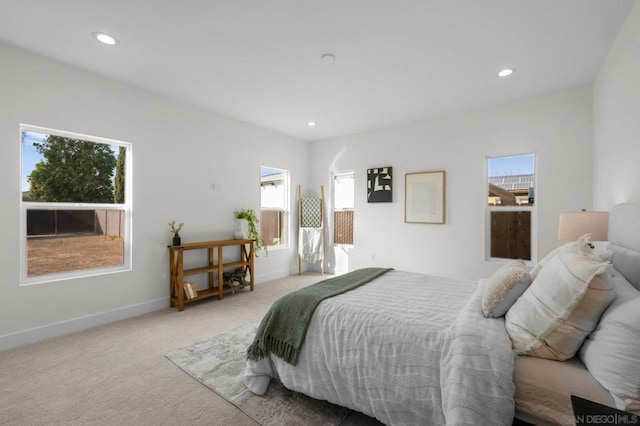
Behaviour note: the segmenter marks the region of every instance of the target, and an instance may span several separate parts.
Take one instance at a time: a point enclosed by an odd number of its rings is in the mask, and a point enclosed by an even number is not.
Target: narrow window
[[[334,239],[334,244],[343,245],[353,245],[354,204],[355,196],[354,186],[355,178],[354,171],[349,171],[334,174],[333,181],[333,205]]]
[[[487,212],[487,257],[493,259],[522,259],[531,262],[534,245],[535,209],[536,194],[535,189],[535,154],[530,154],[499,157],[488,157],[486,165],[487,175]]]
[[[260,233],[261,245],[271,248],[288,247],[289,198],[289,190],[290,184],[289,171],[275,168],[261,166],[261,201],[260,224]]]
[[[21,125],[21,167],[22,171],[21,224],[22,241],[21,254],[21,284],[29,284],[120,271],[130,269],[130,229],[131,181],[130,144],[112,140],[29,126]]]

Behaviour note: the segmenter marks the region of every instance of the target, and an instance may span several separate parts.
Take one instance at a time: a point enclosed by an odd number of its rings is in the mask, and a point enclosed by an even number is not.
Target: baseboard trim
[[[26,345],[50,338],[57,337],[122,320],[163,309],[169,307],[169,297],[164,298],[116,309],[109,311],[76,318],[60,322],[0,336],[0,351]]]
[[[169,307],[169,297],[164,298],[116,309],[110,311],[89,315],[34,328],[8,334],[0,336],[0,351],[30,344],[50,338],[61,336],[126,319],[163,309]],[[283,270],[256,276],[256,283],[259,284],[297,274],[297,270]]]
[[[281,271],[276,271],[268,274],[264,274],[256,275],[255,280],[255,284],[260,284],[279,279],[287,277],[294,274],[289,270],[279,270]],[[297,274],[297,269],[295,273]]]

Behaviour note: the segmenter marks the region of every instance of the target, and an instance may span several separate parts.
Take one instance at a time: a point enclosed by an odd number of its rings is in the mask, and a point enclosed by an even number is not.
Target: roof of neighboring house
[[[534,178],[534,174],[528,174],[524,175],[498,176],[489,178],[489,183],[493,184],[502,188],[509,191],[523,190],[527,190],[535,186]]]

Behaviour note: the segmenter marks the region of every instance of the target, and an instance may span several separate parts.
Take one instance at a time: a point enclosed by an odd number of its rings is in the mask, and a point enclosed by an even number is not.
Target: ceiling
[[[234,117],[303,140],[318,140],[380,128],[592,81],[634,0],[179,0],[0,0],[0,42],[15,46]],[[101,45],[91,35],[101,30],[118,38],[116,46]],[[517,69],[510,77],[499,79],[495,74],[505,66]],[[320,59],[327,52],[335,56],[333,63]],[[318,124],[313,127],[306,125],[310,120]]]

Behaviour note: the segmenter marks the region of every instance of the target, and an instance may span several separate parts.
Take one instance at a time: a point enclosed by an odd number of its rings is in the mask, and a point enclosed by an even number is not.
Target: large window
[[[21,284],[30,284],[126,270],[130,269],[131,249],[130,243],[131,175],[131,146],[127,143],[31,126],[21,125],[21,235]]]
[[[260,233],[261,245],[271,248],[288,247],[289,197],[289,189],[290,185],[289,172],[285,170],[261,166],[261,201],[260,224]]]
[[[334,174],[333,179],[333,211],[334,233],[334,244],[347,245],[353,245],[353,232],[355,191],[354,184],[355,180],[354,171],[349,171]]]
[[[487,158],[486,168],[487,172],[486,186],[487,190],[487,257],[493,259],[522,259],[531,262],[535,244],[534,234],[535,220],[535,154],[530,154]]]

